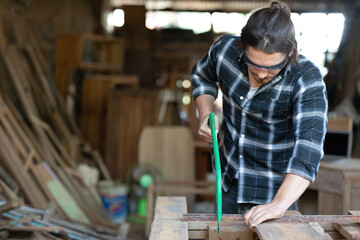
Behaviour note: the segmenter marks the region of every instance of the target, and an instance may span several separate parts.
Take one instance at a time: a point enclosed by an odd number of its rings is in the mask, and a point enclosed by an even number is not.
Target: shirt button
[[[240,96],[240,100],[243,100],[245,98],[242,96]]]

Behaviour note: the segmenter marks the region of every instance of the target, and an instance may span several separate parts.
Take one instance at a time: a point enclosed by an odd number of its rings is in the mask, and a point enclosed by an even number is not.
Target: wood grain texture
[[[318,240],[325,238],[319,234],[310,224],[306,223],[263,223],[255,227],[255,230],[258,236],[262,240],[286,240],[290,239],[295,240],[299,239],[304,240]]]
[[[112,90],[110,93],[107,118],[106,131],[105,156],[105,162],[109,170],[112,177],[119,180],[125,181],[129,170],[137,164],[138,160],[138,145],[141,131],[146,126],[156,125],[157,119],[157,115],[159,110],[158,95],[158,91],[140,90]]]
[[[321,162],[317,178],[309,187],[310,189],[318,191],[318,210],[317,214],[346,214],[348,210],[355,209],[360,209],[360,159],[353,158],[348,160],[332,162]]]
[[[352,224],[342,224],[334,223],[333,225],[335,229],[337,229],[346,239],[351,240],[355,239],[358,240],[360,239],[360,228],[359,224],[354,223]]]
[[[150,233],[149,240],[166,240],[170,239],[181,240],[188,240],[188,234],[187,223],[182,221],[182,215],[187,213],[186,197],[159,197],[156,199],[155,214],[154,220],[152,224]]]
[[[193,138],[190,129],[186,127],[176,126],[167,126],[161,127],[145,127],[141,134],[139,145],[139,163],[150,164],[158,168],[163,175],[166,181],[195,181],[195,156]]]
[[[57,41],[56,68],[55,76],[56,84],[62,98],[65,100],[68,89],[68,87],[74,76],[76,69],[80,69],[85,71],[100,72],[109,72],[118,73],[123,71],[125,44],[124,39],[119,39],[97,35],[85,34],[81,35],[62,35],[58,36]],[[97,56],[93,55],[98,52]]]
[[[133,75],[117,75],[113,74],[109,75],[102,75],[96,74],[94,75],[90,75],[84,78],[82,85],[81,98],[81,130],[84,137],[90,144],[93,149],[98,149],[103,156],[105,153],[106,123],[106,118],[107,114],[109,93],[111,89],[118,88],[124,89],[125,88],[138,88],[138,77]]]
[[[243,224],[244,225],[239,225],[235,224],[235,225],[230,224],[222,225],[220,227],[220,235],[218,232],[218,228],[217,224],[213,224],[215,225],[209,225],[208,228],[209,240],[216,240],[214,239],[221,240],[229,240],[233,239],[238,240],[252,240],[253,238],[253,233],[251,229],[247,226]]]

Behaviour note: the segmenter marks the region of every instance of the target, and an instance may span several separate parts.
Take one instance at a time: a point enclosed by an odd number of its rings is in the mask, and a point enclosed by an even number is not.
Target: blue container
[[[103,206],[111,220],[116,223],[122,222],[126,220],[127,212],[127,189],[125,185],[115,181],[101,181],[98,185],[98,187]]]

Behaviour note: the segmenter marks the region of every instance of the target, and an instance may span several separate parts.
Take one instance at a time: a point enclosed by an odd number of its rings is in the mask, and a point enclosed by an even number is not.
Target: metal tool
[[[216,133],[216,129],[215,118],[213,113],[209,113],[209,126],[211,130],[212,140],[212,147],[211,145],[215,162],[216,183],[216,198],[217,210],[218,228],[218,232],[220,235],[220,224],[222,213],[222,183],[220,161],[219,151],[217,137]]]

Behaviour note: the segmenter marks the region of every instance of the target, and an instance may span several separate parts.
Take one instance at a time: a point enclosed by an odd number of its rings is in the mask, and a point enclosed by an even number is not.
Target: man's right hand
[[[199,135],[201,139],[208,143],[211,143],[212,141],[211,130],[209,126],[209,115],[204,115],[200,121],[200,126],[198,132]],[[215,115],[215,122],[216,130],[216,134],[218,134],[219,130],[219,126],[218,119]]]
[[[208,123],[209,117],[209,115],[212,111],[212,107],[215,100],[214,96],[204,94],[206,95],[201,95],[196,98],[196,101],[199,113],[199,126],[198,133],[201,139],[208,143],[212,142],[211,130]],[[217,132],[218,133],[219,126],[217,117],[215,115],[215,124]]]

